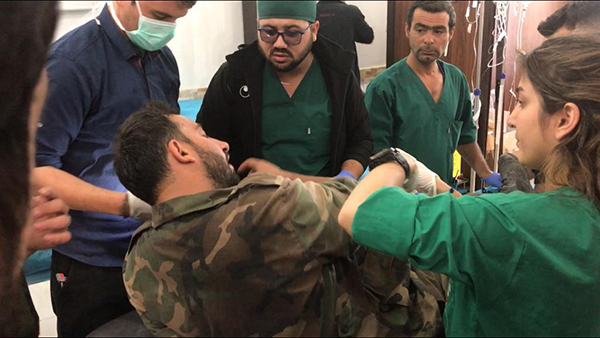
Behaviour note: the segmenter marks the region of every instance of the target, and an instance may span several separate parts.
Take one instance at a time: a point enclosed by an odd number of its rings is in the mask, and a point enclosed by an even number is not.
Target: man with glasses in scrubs
[[[464,74],[456,67],[439,59],[447,48],[455,30],[456,14],[450,1],[416,1],[410,6],[405,32],[410,44],[411,51],[409,56],[399,61],[377,76],[366,89],[365,100],[373,126],[374,144],[374,153],[389,147],[398,147],[411,154],[437,174],[449,185],[453,185],[453,154],[456,149],[484,180],[488,184],[499,188],[501,184],[500,175],[490,170],[476,141],[476,129],[473,118],[469,87]]]
[[[339,175],[357,178],[362,174],[372,150],[372,140],[368,116],[358,82],[352,71],[354,55],[323,37],[317,37],[319,23],[316,19],[316,1],[258,1],[258,40],[246,47],[226,57],[226,61],[216,73],[207,90],[197,120],[208,134],[229,143],[231,147],[231,162],[240,173],[265,172],[303,180],[324,181]]]

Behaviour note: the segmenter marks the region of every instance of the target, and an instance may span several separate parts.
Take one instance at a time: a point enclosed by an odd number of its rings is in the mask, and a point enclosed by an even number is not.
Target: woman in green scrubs
[[[452,280],[444,319],[447,336],[600,336],[600,38],[590,36],[568,36],[549,40],[521,60],[522,77],[518,88],[519,100],[507,123],[515,127],[519,150],[516,154],[522,164],[543,171],[547,184],[545,193],[519,193],[456,197],[448,193],[432,197],[410,194],[399,188],[403,184],[406,175],[415,176],[416,162],[406,155],[410,170],[403,169],[401,160],[382,161],[354,190],[339,214],[340,225],[360,244],[402,259],[408,259],[418,268],[448,275]]]

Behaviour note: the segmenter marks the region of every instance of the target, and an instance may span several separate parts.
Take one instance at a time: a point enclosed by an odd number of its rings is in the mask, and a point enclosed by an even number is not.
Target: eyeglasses
[[[312,22],[308,27],[301,31],[289,30],[290,31],[279,32],[276,30],[269,28],[258,28],[259,34],[262,41],[266,43],[274,44],[278,39],[280,35],[283,39],[284,43],[289,46],[293,46],[297,45],[301,43],[303,34],[312,26]]]

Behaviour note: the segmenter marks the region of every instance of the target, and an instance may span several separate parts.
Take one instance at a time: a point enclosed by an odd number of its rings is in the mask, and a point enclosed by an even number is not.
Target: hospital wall
[[[196,90],[207,87],[212,77],[224,60],[226,55],[236,50],[238,45],[243,44],[243,30],[242,5],[240,1],[198,1],[196,5],[190,10],[187,16],[179,20],[176,36],[168,45],[172,50],[178,62],[181,80],[181,87],[182,91]],[[347,3],[358,6],[375,32],[375,39],[372,45],[358,44],[359,65],[361,69],[380,67],[385,66],[386,46],[387,1],[348,1]],[[56,40],[67,32],[92,19],[102,8],[104,2],[61,1],[61,14],[55,35]]]

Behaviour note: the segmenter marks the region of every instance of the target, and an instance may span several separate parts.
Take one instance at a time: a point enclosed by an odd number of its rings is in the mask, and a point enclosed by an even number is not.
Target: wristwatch
[[[406,180],[410,175],[410,169],[409,165],[407,161],[400,151],[392,147],[385,149],[370,157],[369,167],[371,171],[378,166],[386,163],[395,161],[404,169]]]

